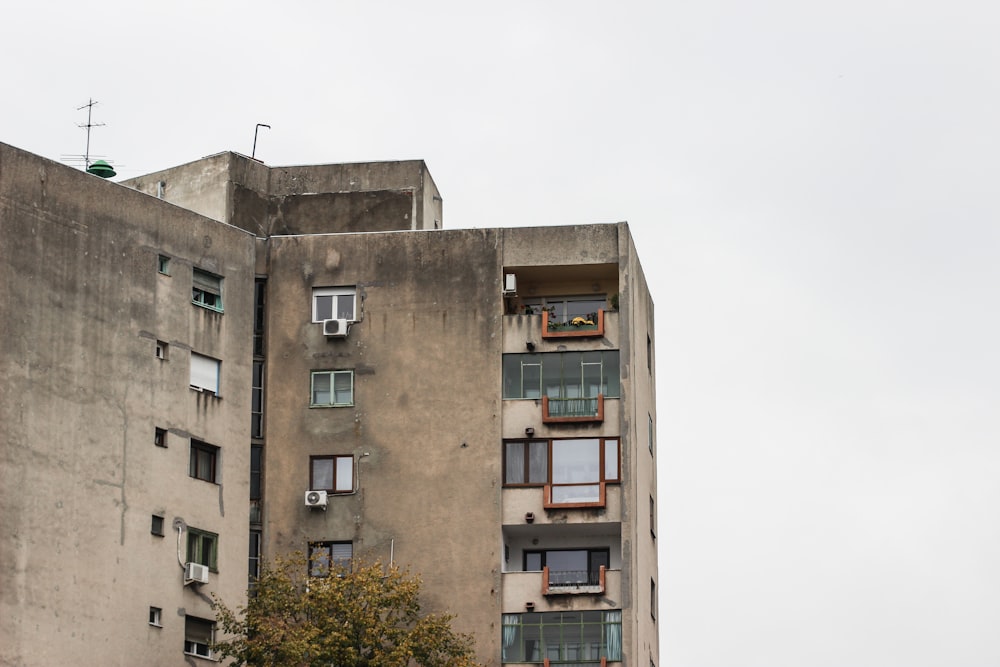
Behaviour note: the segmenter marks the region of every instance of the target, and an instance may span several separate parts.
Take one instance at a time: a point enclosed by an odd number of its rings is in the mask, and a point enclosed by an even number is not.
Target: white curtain
[[[622,614],[620,610],[604,612],[606,655],[608,661],[621,661],[621,654],[622,628],[621,626]]]
[[[502,659],[505,661],[509,660],[513,661],[517,659],[510,650],[514,646],[520,625],[520,614],[502,614],[502,640],[503,644],[502,649]]]

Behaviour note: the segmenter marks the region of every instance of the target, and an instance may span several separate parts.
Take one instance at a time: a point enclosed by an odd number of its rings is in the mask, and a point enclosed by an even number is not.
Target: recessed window
[[[213,658],[211,647],[214,642],[214,622],[212,621],[191,616],[185,616],[185,630],[184,653],[190,655],[211,659]]]
[[[548,566],[550,585],[560,586],[573,585],[596,585],[600,583],[600,567],[610,568],[610,550],[606,548],[598,549],[538,550],[524,550],[524,571],[541,571]]]
[[[264,448],[259,445],[251,445],[250,472],[250,500],[262,500],[263,468],[263,460]]]
[[[164,535],[164,517],[157,515],[152,515],[151,520],[151,534],[162,537]]]
[[[191,354],[190,377],[190,387],[199,391],[208,391],[218,395],[219,393],[219,382],[221,361],[193,352]]]
[[[255,282],[254,303],[253,351],[254,356],[264,356],[264,339],[266,315],[266,281],[258,278]]]
[[[162,627],[161,620],[162,613],[162,609],[157,607],[149,607],[149,611],[148,620],[149,625],[158,627]]]
[[[189,476],[198,479],[214,483],[217,481],[217,467],[219,455],[219,448],[198,440],[192,439],[191,442],[189,466]]]
[[[650,533],[655,540],[656,534],[656,522],[655,501],[652,495],[649,498],[649,511]]]
[[[353,546],[351,542],[338,542],[329,541],[309,543],[309,576],[316,577],[330,576],[331,571],[344,570],[349,570],[353,553]]]
[[[157,340],[155,344],[155,355],[157,359],[164,360],[168,360],[168,344],[165,342]]]
[[[223,278],[196,268],[193,269],[192,302],[197,305],[219,312],[223,312],[222,287]]]
[[[189,527],[187,533],[187,561],[207,566],[213,572],[217,571],[218,534]]]
[[[168,256],[160,254],[162,255],[158,255],[158,273],[165,275],[170,275],[170,259]]]
[[[310,490],[325,490],[332,493],[348,493],[353,491],[353,456],[311,456],[310,461]]]
[[[650,375],[651,375],[652,365],[652,341],[651,336],[647,335],[647,342],[646,346],[647,356],[647,368]]]
[[[655,447],[654,434],[654,425],[652,416],[648,413],[648,445],[650,453],[654,454]]]
[[[332,319],[344,319],[350,321],[356,321],[356,287],[337,287],[333,288],[313,288],[312,322],[321,322]]]
[[[344,371],[315,371],[311,373],[311,407],[326,407],[349,406],[353,405],[353,371],[346,370]]]
[[[252,393],[251,416],[251,437],[258,438],[263,438],[263,389],[264,363],[261,361],[254,361],[252,365]]]
[[[552,488],[552,504],[591,503],[599,501],[602,484],[620,482],[619,441],[614,438],[580,438],[572,439],[513,441],[504,442],[504,486],[538,486],[550,484]]]
[[[650,609],[651,617],[655,622],[657,614],[657,606],[656,585],[655,581],[651,579],[650,584]]]
[[[162,428],[156,427],[154,433],[154,446],[167,448],[167,430]]]
[[[259,576],[260,572],[261,548],[262,534],[260,530],[251,530],[250,533],[248,559],[248,580],[254,583]]]

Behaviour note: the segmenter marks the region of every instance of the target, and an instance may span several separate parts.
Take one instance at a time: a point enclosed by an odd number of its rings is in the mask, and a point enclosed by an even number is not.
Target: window
[[[252,395],[251,418],[251,436],[255,438],[263,438],[263,386],[264,364],[260,361],[254,361],[252,365]]]
[[[254,307],[253,348],[253,354],[256,356],[264,356],[265,303],[266,291],[266,281],[259,279],[255,281]]]
[[[192,439],[191,442],[189,468],[189,476],[198,479],[214,483],[217,481],[217,468],[219,448],[201,441]]]
[[[353,554],[353,546],[351,542],[331,542],[317,542],[309,544],[309,576],[316,577],[324,577],[329,575],[332,570],[349,570]]]
[[[649,500],[649,512],[650,532],[655,541],[656,533],[656,524],[655,501],[652,495],[650,495]]]
[[[620,482],[619,449],[619,440],[611,438],[584,438],[574,439],[515,441],[504,442],[504,486],[537,486],[550,483],[552,487],[551,504],[593,503],[600,500],[602,484]]]
[[[219,312],[223,312],[222,289],[222,278],[218,276],[196,268],[193,271],[192,302],[197,305]]]
[[[540,550],[524,551],[524,571],[540,571],[545,567],[549,568],[549,586],[572,585],[600,585],[600,570],[602,566],[606,569],[610,567],[610,549],[602,549]]]
[[[217,570],[218,534],[189,527],[187,542],[187,562],[192,562],[208,566],[213,573]]]
[[[310,490],[325,490],[332,493],[348,493],[353,491],[353,456],[311,456],[310,461]]]
[[[503,399],[539,399],[544,395],[553,401],[596,397],[601,394],[606,398],[620,396],[620,358],[618,350],[542,353],[530,354],[503,354]]]
[[[657,606],[656,585],[655,580],[651,579],[650,582],[650,611],[652,620],[655,622],[657,614]]]
[[[538,612],[502,615],[502,662],[507,663],[542,663],[547,660],[552,663],[599,663],[603,657],[608,661],[622,661],[622,633],[621,628],[622,614],[620,610],[588,610],[568,612]]]
[[[170,259],[168,256],[160,254],[162,255],[158,255],[158,273],[165,275],[170,275],[169,269]]]
[[[167,448],[167,433],[166,429],[156,427],[154,433],[154,446]]]
[[[155,607],[149,607],[149,611],[148,620],[149,625],[157,627],[162,627],[161,623],[162,609]]]
[[[648,413],[648,445],[650,453],[653,454],[655,449],[654,442],[654,427],[652,415]]]
[[[351,321],[356,321],[356,287],[342,287],[338,288],[313,288],[312,322],[322,322],[329,319],[345,319]]]
[[[215,359],[192,352],[191,355],[190,384],[191,388],[200,391],[208,391],[218,395],[219,391],[220,361]]]
[[[652,341],[651,336],[647,334],[647,343],[646,347],[647,355],[647,367],[649,374],[651,374],[652,366]]]
[[[168,344],[165,342],[157,340],[155,346],[155,355],[157,359],[163,360],[167,360],[168,356]]]
[[[311,373],[311,406],[316,407],[347,406],[353,405],[353,371],[347,370],[340,371],[316,371]]]
[[[260,570],[261,548],[261,539],[262,535],[260,530],[251,530],[249,535],[248,570],[248,581],[255,582],[259,575]]]
[[[151,515],[151,534],[162,537],[164,536],[164,517],[157,515]]]
[[[262,467],[263,447],[258,445],[251,445],[250,473],[250,500],[260,500],[262,497]]]
[[[206,658],[213,658],[211,647],[214,641],[214,622],[191,616],[185,616],[185,632],[184,653],[190,655]]]
[[[579,317],[596,323],[598,311],[607,309],[607,296],[602,294],[585,296],[529,298],[522,300],[526,314],[536,314],[545,309],[549,312],[549,321],[561,324],[571,322],[574,318]]]

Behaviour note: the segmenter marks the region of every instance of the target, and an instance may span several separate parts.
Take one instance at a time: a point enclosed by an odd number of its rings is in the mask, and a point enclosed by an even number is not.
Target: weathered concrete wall
[[[0,573],[0,663],[7,665],[131,664],[178,665],[183,659],[184,612],[212,619],[209,592],[237,602],[243,599],[246,581],[248,428],[250,366],[246,332],[250,327],[253,239],[250,235],[109,182],[0,144],[0,320],[5,328],[0,343],[0,558],[6,565]],[[182,586],[175,522],[220,534],[219,570],[201,590]],[[195,265],[224,275],[225,314],[212,313],[191,304],[191,267]],[[191,349],[223,360],[221,399],[188,389]],[[218,485],[188,477],[190,436],[221,446]],[[163,628],[146,625],[150,606],[163,609]],[[151,535],[151,515],[164,516],[164,537]],[[153,445],[156,427],[169,429],[166,448]],[[170,276],[157,273],[159,254],[170,256]],[[155,358],[156,340],[168,343],[166,360]]]
[[[127,180],[122,184],[223,222],[233,224],[260,236],[277,235],[432,229],[442,220],[442,199],[423,160],[286,167],[268,167],[257,161],[229,151],[173,168]]]
[[[352,540],[358,555],[396,561],[417,571],[424,581],[424,600],[428,609],[457,611],[456,629],[475,632],[481,657],[498,656],[500,510],[500,294],[496,283],[500,270],[496,231],[470,230],[425,234],[409,232],[374,234],[272,238],[269,271],[268,411],[266,436],[267,504],[265,531],[269,555],[306,547],[309,541]],[[353,454],[358,465],[359,490],[356,495],[331,497],[327,512],[305,509],[302,496],[309,484],[309,455]],[[364,319],[353,325],[347,339],[324,339],[320,325],[311,323],[311,288],[356,285]],[[342,408],[310,408],[310,370],[348,370],[355,370],[355,406]]]

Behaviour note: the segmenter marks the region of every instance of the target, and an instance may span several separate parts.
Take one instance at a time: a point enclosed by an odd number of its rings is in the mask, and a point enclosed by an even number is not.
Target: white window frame
[[[219,396],[221,361],[191,351],[190,374],[190,387],[195,390],[200,391],[209,391]]]
[[[160,608],[151,606],[149,609],[149,625],[155,627],[162,628],[162,609]]]
[[[357,289],[353,286],[348,287],[335,287],[313,288],[312,295],[312,323],[320,323],[328,319],[346,319],[350,322],[358,322],[357,295]],[[326,318],[319,317],[318,299],[324,297],[341,297],[349,295],[352,299],[352,317],[348,318],[341,318],[337,317],[337,308],[331,308],[331,313],[334,317]]]
[[[211,647],[214,642],[215,626],[213,621],[192,616],[185,616],[185,629],[184,654],[209,659],[214,659],[213,653]],[[190,619],[195,624],[200,624],[209,627],[209,642],[206,643],[187,638],[189,637],[187,624]],[[205,652],[199,652],[200,647]]]
[[[332,370],[330,371],[312,371],[310,379],[310,407],[349,407],[354,405],[354,370]],[[335,390],[336,375],[347,374],[350,378],[351,385],[350,394],[350,402],[346,403],[340,403],[336,402],[337,393]],[[321,403],[315,402],[315,377],[323,375],[329,376],[329,391],[330,397],[329,402]]]

